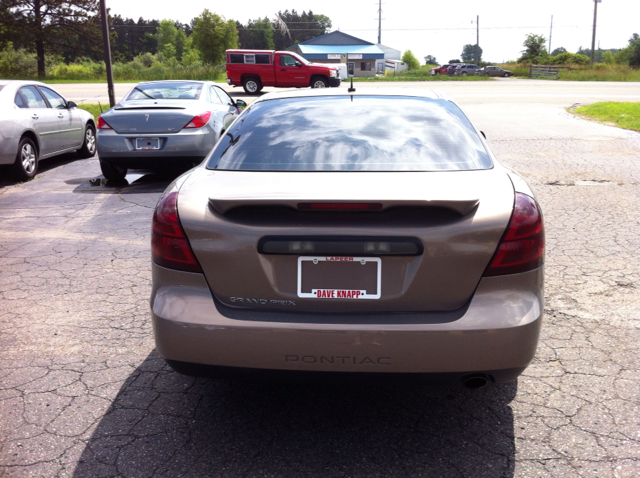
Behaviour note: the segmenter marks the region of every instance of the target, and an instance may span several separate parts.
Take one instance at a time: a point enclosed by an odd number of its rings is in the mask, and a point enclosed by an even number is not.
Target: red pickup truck
[[[227,50],[226,55],[227,84],[235,86],[242,86],[247,94],[257,94],[264,86],[287,87],[310,87],[315,88],[336,87],[340,85],[341,81],[338,68],[327,65],[312,63],[293,52],[285,51],[257,50]]]

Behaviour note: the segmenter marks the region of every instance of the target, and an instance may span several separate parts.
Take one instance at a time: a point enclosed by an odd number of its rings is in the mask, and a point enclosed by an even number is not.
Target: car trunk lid
[[[102,115],[103,119],[118,133],[167,134],[175,133],[183,129],[196,114],[192,108],[188,108],[175,102],[163,101],[156,101],[154,105],[151,100],[130,101],[125,105],[116,107]]]
[[[469,301],[503,234],[511,214],[514,198],[513,186],[504,170],[437,172],[306,172],[266,173],[208,170],[199,167],[184,183],[178,201],[180,219],[213,293],[218,300],[227,306],[257,309],[284,309],[298,312],[365,313],[449,311],[462,307]],[[305,209],[302,204],[376,204],[375,209]]]

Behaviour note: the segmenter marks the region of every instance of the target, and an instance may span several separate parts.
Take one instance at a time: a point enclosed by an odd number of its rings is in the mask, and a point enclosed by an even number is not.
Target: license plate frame
[[[148,137],[146,138],[136,138],[136,150],[160,150],[160,138],[154,137]],[[141,145],[141,142],[146,142],[146,145]]]
[[[297,273],[297,293],[298,297],[303,298],[346,300],[380,299],[381,295],[381,258],[377,257],[336,257],[314,256],[298,256]],[[311,292],[303,292],[303,279],[302,275],[303,269],[303,263],[310,262],[316,264],[323,262],[330,262],[343,263],[345,262],[365,264],[370,263],[376,263],[375,279],[376,287],[375,293],[360,288],[348,289],[332,289],[328,288],[322,289],[311,289]]]

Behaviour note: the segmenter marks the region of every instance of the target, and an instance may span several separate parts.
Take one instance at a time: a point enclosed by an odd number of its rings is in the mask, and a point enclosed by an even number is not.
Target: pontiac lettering
[[[391,365],[391,357],[379,357],[375,358],[367,357],[343,356],[314,356],[308,355],[304,356],[294,355],[285,355],[285,363],[292,363],[319,364],[340,365],[376,365],[387,366]]]

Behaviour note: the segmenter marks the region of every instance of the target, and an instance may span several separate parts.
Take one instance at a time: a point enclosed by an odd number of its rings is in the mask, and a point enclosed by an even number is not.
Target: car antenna
[[[103,111],[102,107],[99,101],[98,102],[100,108],[101,114]]]

